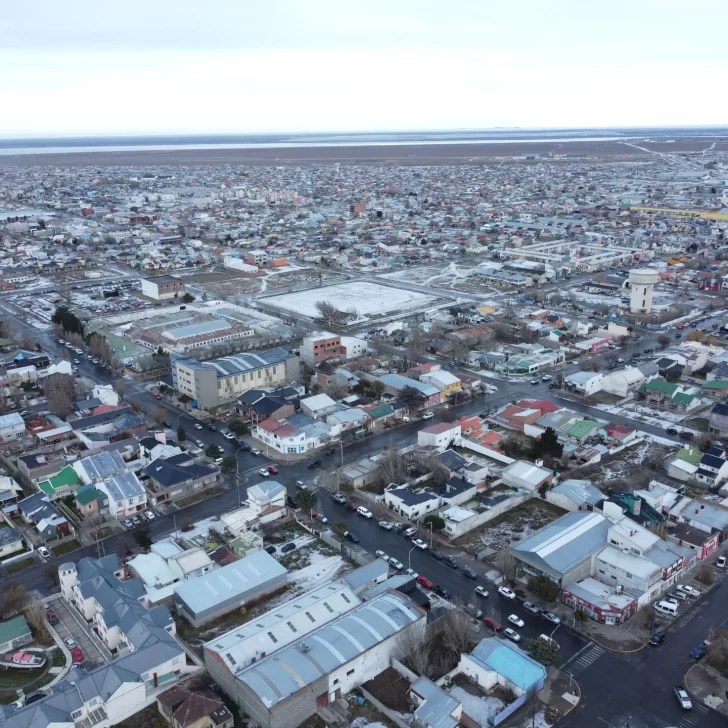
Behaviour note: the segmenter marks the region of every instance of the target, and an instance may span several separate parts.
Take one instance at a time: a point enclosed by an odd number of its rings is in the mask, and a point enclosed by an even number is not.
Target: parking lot
[[[107,662],[107,657],[101,653],[89,635],[79,623],[83,619],[79,614],[77,618],[70,612],[72,608],[63,600],[55,600],[49,604],[58,617],[59,621],[54,627],[60,637],[64,640],[69,637],[74,638],[84,655],[84,666],[88,668],[100,666]]]

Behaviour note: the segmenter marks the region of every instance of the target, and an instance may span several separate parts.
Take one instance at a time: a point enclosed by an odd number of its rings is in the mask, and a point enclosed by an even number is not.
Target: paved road
[[[562,728],[580,728],[584,726],[608,726],[612,728],[664,728],[671,726],[682,728],[711,728],[725,725],[726,720],[696,702],[692,711],[681,710],[673,693],[674,686],[682,684],[684,675],[695,662],[689,655],[691,650],[706,638],[710,629],[728,626],[728,614],[725,609],[725,601],[728,596],[728,583],[722,574],[718,574],[722,581],[707,595],[698,599],[669,627],[666,641],[659,648],[645,648],[638,653],[626,654],[587,650],[590,654],[579,664],[580,655],[568,668],[581,687],[583,702],[558,725]]]

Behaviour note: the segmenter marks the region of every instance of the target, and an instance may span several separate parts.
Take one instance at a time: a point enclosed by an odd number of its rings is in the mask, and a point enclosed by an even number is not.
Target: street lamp
[[[412,570],[411,569],[411,554],[414,549],[418,547],[414,546],[409,550],[408,555],[408,569]]]
[[[429,526],[430,530],[430,549],[432,549],[433,545],[433,521],[430,521],[426,524]]]
[[[245,448],[241,446],[241,447],[237,448],[235,452],[236,466],[236,485],[237,489],[238,505],[240,505],[240,492],[239,469],[239,464],[238,453]]]

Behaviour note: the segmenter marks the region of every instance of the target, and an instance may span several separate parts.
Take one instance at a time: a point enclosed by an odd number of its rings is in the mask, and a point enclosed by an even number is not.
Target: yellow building
[[[638,206],[631,206],[629,209],[635,211],[681,218],[715,220],[728,220],[728,212],[723,212],[717,209],[707,210],[695,210],[675,209],[654,207]]]

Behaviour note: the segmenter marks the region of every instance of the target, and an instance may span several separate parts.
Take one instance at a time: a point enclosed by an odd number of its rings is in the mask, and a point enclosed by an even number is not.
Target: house
[[[537,422],[543,414],[539,408],[531,407],[522,407],[517,405],[509,404],[494,414],[492,419],[510,429],[524,433],[526,426]]]
[[[135,473],[125,472],[124,473],[96,482],[96,488],[107,496],[109,503],[109,513],[112,518],[125,518],[139,511],[145,510],[147,501],[146,491],[139,481]]]
[[[381,376],[377,379],[385,386],[385,392],[398,397],[400,392],[406,388],[412,388],[417,390],[422,396],[422,402],[421,407],[424,408],[437,405],[443,400],[440,391],[432,385],[422,382],[397,374],[390,373]]]
[[[308,415],[315,419],[320,419],[333,412],[337,407],[337,403],[330,397],[326,394],[319,394],[300,400],[300,406],[303,413]]]
[[[416,491],[404,486],[390,486],[384,491],[384,502],[387,507],[412,521],[419,520],[429,513],[438,509],[442,504],[442,500],[439,495],[430,491]]]
[[[720,544],[724,541],[728,532],[728,507],[705,498],[698,498],[689,501],[682,507],[677,515],[678,521],[692,527],[710,534],[718,534]]]
[[[0,528],[0,560],[14,555],[23,550],[24,546],[22,534],[17,528]]]
[[[256,662],[239,670],[206,650],[205,663],[213,679],[262,728],[273,728],[277,726],[299,725],[322,707],[349,693],[354,687],[367,681],[389,666],[391,657],[398,654],[405,632],[413,631],[415,638],[425,630],[426,613],[400,592],[389,590],[351,610],[270,654],[262,654]]]
[[[0,442],[6,443],[15,441],[23,436],[25,432],[25,422],[19,413],[14,412],[12,413],[0,416]]]
[[[634,594],[622,589],[618,590],[612,585],[606,584],[592,577],[588,577],[562,588],[560,600],[572,609],[584,609],[592,620],[609,625],[622,624],[638,611],[638,599]]]
[[[692,527],[682,523],[677,523],[668,532],[667,538],[673,543],[681,547],[690,549],[695,555],[697,560],[702,561],[715,552],[720,546],[720,532],[709,533],[704,530]]]
[[[278,422],[270,418],[258,423],[253,431],[252,435],[266,446],[284,454],[300,454],[319,447],[331,441],[334,436],[334,429],[326,422],[320,419],[315,419],[309,415],[301,413],[292,415],[288,419]]]
[[[50,501],[58,500],[74,494],[78,488],[82,485],[82,481],[73,466],[69,465],[50,478],[38,480],[38,488],[48,496]]]
[[[0,622],[0,655],[7,653],[22,645],[30,643],[33,639],[30,627],[23,615],[19,615],[10,619]]]
[[[728,479],[728,461],[723,450],[717,447],[714,447],[703,453],[698,464],[698,468],[694,478],[709,487],[716,487]]]
[[[669,409],[686,411],[699,407],[702,401],[699,394],[699,387],[686,387],[657,378],[641,385],[637,391],[638,397],[653,405],[665,407]]]
[[[247,488],[247,500],[250,508],[254,509],[257,518],[260,523],[266,523],[286,516],[286,487],[274,480],[265,480]]]
[[[366,355],[368,348],[367,342],[365,340],[355,337],[343,336],[345,337],[340,337],[340,355],[343,360],[354,360]]]
[[[479,642],[470,653],[461,655],[460,661],[453,672],[457,674],[463,674],[484,691],[489,691],[498,685],[510,691],[519,698],[533,695],[543,688],[546,677],[546,671],[543,665],[532,658],[517,646],[508,640],[497,637],[487,637]]]
[[[443,370],[438,370],[420,375],[420,381],[427,383],[432,385],[440,391],[443,400],[462,389],[462,384],[459,378],[447,371]]]
[[[586,396],[590,396],[602,390],[602,383],[604,376],[601,372],[578,371],[565,377],[565,382],[566,386]]]
[[[243,393],[237,400],[237,408],[244,418],[257,423],[269,417],[279,421],[293,414],[298,404],[298,395],[290,399],[257,389]]]
[[[567,479],[547,491],[546,500],[555,505],[569,511],[597,510],[606,496],[588,480],[581,480]]]
[[[636,367],[626,367],[623,369],[615,370],[603,375],[601,389],[606,392],[622,398],[627,397],[641,386],[645,380],[645,377],[640,369]]]
[[[139,460],[143,466],[150,464],[153,460],[160,459],[166,459],[175,455],[180,455],[183,451],[176,442],[167,439],[165,433],[154,433],[154,436],[145,437],[139,440]]]
[[[18,502],[18,509],[25,522],[34,525],[39,535],[45,539],[50,539],[62,537],[71,533],[71,525],[50,503],[47,495],[42,492],[38,492]]]
[[[194,626],[198,627],[216,618],[257,600],[263,596],[277,591],[287,584],[287,570],[275,559],[265,551],[259,551],[240,560],[206,574],[190,582],[175,586],[175,606],[178,615],[183,616]]]
[[[512,546],[511,552],[516,562],[516,571],[519,576],[546,576],[559,586],[563,587],[592,575],[593,560],[595,556],[606,544],[610,521],[600,513],[578,511],[569,513]]]
[[[170,724],[171,728],[233,728],[234,718],[224,703],[208,685],[206,681],[193,678],[192,680],[174,687],[160,694],[157,698],[157,708]]]
[[[69,424],[73,434],[90,450],[97,450],[109,444],[123,440],[146,431],[147,427],[145,420],[136,414],[131,407],[125,406],[73,421]]]
[[[170,503],[196,493],[218,482],[221,471],[215,466],[198,462],[187,453],[182,452],[163,459],[155,459],[142,469],[148,479],[145,490],[146,498],[154,505],[162,503]]]
[[[164,603],[171,607],[174,601],[174,589],[177,584],[198,578],[216,568],[215,564],[202,547],[194,547],[186,550],[179,546],[172,537],[152,544],[148,553],[141,553],[128,560],[126,564],[128,572],[142,583],[145,594],[143,601],[147,607]]]
[[[610,343],[610,339],[605,337],[594,336],[574,344],[575,348],[593,354],[597,353],[606,349]]]
[[[459,424],[440,422],[425,428],[418,431],[418,446],[423,447],[429,447],[444,450],[454,442],[461,434],[461,428]]]
[[[74,497],[77,508],[85,519],[102,518],[109,514],[109,499],[107,495],[92,484],[80,486],[75,492]]]
[[[410,686],[409,699],[414,711],[414,718],[416,725],[426,728],[458,728],[463,711],[462,703],[451,696],[426,677],[421,676]]]
[[[512,463],[502,470],[501,476],[504,483],[520,490],[535,492],[552,480],[554,476],[554,472],[544,467],[542,461],[538,460],[534,463],[519,460]]]
[[[711,408],[709,419],[709,432],[720,436],[724,436],[728,435],[728,404],[724,403],[717,403]]]
[[[0,474],[0,509],[4,509],[8,508],[18,501],[23,494],[21,486],[18,483],[14,478]]]

